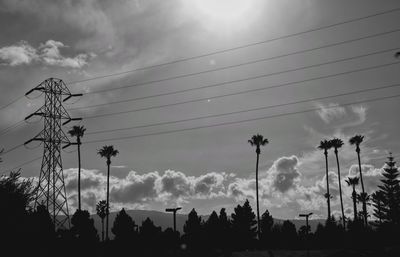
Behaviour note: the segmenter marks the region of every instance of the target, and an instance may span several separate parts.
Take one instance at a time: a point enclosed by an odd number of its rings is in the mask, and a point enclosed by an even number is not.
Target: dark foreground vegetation
[[[358,256],[354,253],[361,253],[365,256],[387,256],[400,241],[398,234],[400,206],[398,187],[399,183],[391,180],[384,181],[380,191],[385,197],[392,197],[397,200],[393,202],[383,200],[375,210],[377,219],[365,226],[361,214],[354,220],[348,220],[346,229],[343,229],[342,223],[332,218],[319,225],[313,234],[309,227],[303,226],[298,231],[291,221],[276,224],[267,210],[262,214],[260,222],[260,240],[257,239],[256,217],[248,201],[236,207],[229,217],[223,208],[219,213],[212,212],[207,220],[202,220],[194,209],[190,212],[182,235],[169,228],[163,231],[148,219],[137,225],[123,209],[119,212],[111,227],[114,238],[102,241],[104,233],[96,231],[93,220],[87,210],[76,211],[71,218],[71,228],[67,230],[59,229],[55,232],[51,217],[46,208],[41,205],[34,209],[30,207],[35,191],[31,181],[21,179],[19,173],[11,173],[0,178],[0,209],[2,253],[10,253],[2,256],[231,256],[233,252],[252,250],[251,256],[268,256],[263,254],[257,255],[257,251],[266,250],[265,254],[275,252],[279,256],[287,256],[278,249],[293,250],[304,250],[311,247],[311,256],[318,254],[325,257],[329,249],[342,249],[333,251],[331,256]],[[98,215],[105,216],[99,203]]]

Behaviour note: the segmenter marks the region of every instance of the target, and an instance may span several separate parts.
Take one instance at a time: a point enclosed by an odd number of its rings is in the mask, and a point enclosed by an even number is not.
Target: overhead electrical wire
[[[283,54],[271,57],[264,58],[246,62],[222,67],[218,68],[210,69],[203,71],[174,76],[161,79],[142,82],[137,83],[129,85],[122,86],[97,90],[88,92],[81,92],[85,95],[98,94],[113,91],[129,88],[137,87],[161,82],[183,78],[209,73],[217,71],[225,70],[257,63],[269,61],[286,57],[290,56],[322,49],[358,41],[381,36],[398,32],[400,31],[400,28],[396,29],[371,35],[361,37],[354,39],[347,40],[335,43],[325,45],[308,49]],[[398,49],[399,48],[394,48],[393,51]]]
[[[396,62],[392,62],[385,64],[377,65],[369,67],[354,70],[350,71],[342,72],[334,74],[316,77],[299,81],[290,82],[261,88],[251,89],[233,93],[225,94],[217,96],[212,96],[205,99],[214,99],[228,96],[239,95],[247,93],[268,90],[274,88],[279,88],[298,84],[301,85],[301,83],[313,81],[322,79],[335,77],[348,74],[364,71],[370,70],[378,68],[386,67],[400,64],[397,60]],[[160,107],[158,106],[129,110],[103,114],[85,116],[82,118],[86,120],[88,119],[92,119],[110,116],[120,115],[125,114],[146,110],[170,106],[178,104],[174,103],[172,104],[167,104]],[[234,82],[240,82],[245,81],[250,79],[242,79]],[[218,85],[227,84],[229,83],[218,83]],[[193,102],[198,100],[192,100]],[[191,101],[185,101],[186,103]],[[183,103],[178,103],[181,104]]]
[[[237,50],[246,48],[262,44],[268,43],[309,33],[323,30],[342,25],[359,21],[395,12],[399,11],[400,7],[376,13],[339,22],[328,25],[318,27],[306,30],[299,32],[277,37],[261,41],[225,49],[215,51],[203,54],[193,56],[179,59],[171,61],[148,66],[136,68],[131,70],[108,74],[103,75],[81,80],[75,81],[67,82],[67,84],[72,85],[84,82],[101,79],[130,73],[138,71],[150,69],[164,66],[178,63],[210,56]],[[0,111],[4,109],[13,104],[25,96],[21,96],[16,98],[10,102],[0,107]]]
[[[105,130],[94,131],[85,133],[88,134],[86,135],[105,133],[119,131],[129,130],[133,129],[150,127],[164,125],[172,124],[190,121],[209,118],[214,118],[224,116],[249,112],[274,108],[292,105],[309,102],[344,96],[374,91],[385,89],[392,88],[400,87],[400,83],[394,84],[378,87],[365,89],[344,93],[326,96],[312,98],[295,101],[287,103],[283,103],[279,104],[266,106],[237,111],[219,114],[208,115],[199,117],[195,117],[186,119],[171,121],[149,124],[145,125],[141,125],[125,128]]]
[[[396,48],[392,48],[359,55],[356,56],[343,58],[332,61],[325,62],[317,64],[303,66],[291,69],[254,76],[217,83],[212,84],[199,87],[185,89],[179,90],[147,96],[131,98],[117,101],[99,104],[70,108],[68,109],[69,111],[86,109],[104,106],[135,101],[175,94],[182,93],[220,86],[228,84],[250,80],[269,77],[270,76],[278,75],[286,73],[308,69],[341,62],[357,59],[383,53],[395,51],[399,48],[397,46]]]
[[[225,49],[215,51],[203,54],[193,56],[179,59],[167,62],[137,68],[125,71],[103,75],[85,79],[81,80],[68,82],[69,85],[71,85],[89,81],[101,79],[130,73],[164,66],[178,63],[196,59],[202,58],[214,55],[233,51],[254,46],[268,43],[288,38],[295,37],[300,35],[323,30],[342,25],[359,21],[391,13],[399,11],[400,7],[398,8],[390,9],[385,11],[376,13],[339,22],[328,25],[318,27],[291,34],[276,37],[264,40],[243,45]]]
[[[151,133],[128,136],[103,139],[89,141],[85,141],[86,144],[96,143],[100,142],[115,141],[129,139],[150,136],[168,134],[187,131],[195,130],[199,129],[216,127],[230,125],[243,123],[280,117],[305,113],[321,110],[322,108],[312,108],[309,109],[292,112],[278,114],[248,119],[238,121],[226,122],[208,125],[194,127],[190,128],[178,129],[166,131]],[[369,102],[384,100],[396,98],[400,97],[400,93],[395,95],[393,95],[382,97],[374,98],[366,100],[358,101],[347,103],[341,104],[341,106],[347,106],[364,103]],[[337,106],[329,106],[323,108],[325,109],[337,108]]]

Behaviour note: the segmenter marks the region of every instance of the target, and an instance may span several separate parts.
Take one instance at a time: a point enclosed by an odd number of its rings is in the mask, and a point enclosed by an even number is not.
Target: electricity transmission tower
[[[70,143],[68,138],[62,130],[62,126],[74,120],[81,120],[81,118],[71,118],[66,110],[63,106],[63,103],[72,97],[80,96],[83,94],[72,94],[61,79],[49,78],[25,94],[27,96],[33,92],[38,91],[45,94],[45,104],[35,112],[24,118],[27,120],[34,116],[41,116],[44,120],[44,127],[42,131],[33,138],[24,143],[26,145],[33,141],[39,141],[43,143],[44,149],[37,191],[35,201],[35,207],[40,204],[45,204],[53,220],[54,228],[69,228],[70,224],[67,201],[62,164],[61,151],[62,145],[69,145]]]

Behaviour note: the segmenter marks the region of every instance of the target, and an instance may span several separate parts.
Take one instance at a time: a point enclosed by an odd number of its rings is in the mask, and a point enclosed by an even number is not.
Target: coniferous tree
[[[80,242],[84,242],[85,244],[94,243],[98,241],[98,236],[96,228],[94,226],[94,221],[90,216],[89,212],[86,210],[79,210],[78,208],[71,219],[72,228],[71,228],[73,235],[78,238]]]
[[[274,222],[273,218],[270,214],[268,210],[267,210],[262,214],[261,221],[261,247],[266,248],[270,248],[271,246],[271,239],[273,235],[272,234],[272,229]]]
[[[296,249],[298,246],[298,240],[297,231],[295,226],[291,221],[287,220],[285,220],[282,225],[281,230],[281,235],[284,240],[285,245],[284,246],[285,249]]]
[[[255,215],[252,209],[248,200],[246,200],[242,207],[239,205],[234,209],[234,213],[230,216],[232,216],[232,231],[234,238],[234,243],[235,247],[239,250],[249,249],[254,248],[257,234],[257,228],[256,226],[257,222],[255,219]]]
[[[115,236],[115,240],[118,241],[125,241],[131,240],[135,237],[136,233],[135,228],[135,223],[132,219],[126,212],[123,207],[123,209],[116,215],[116,217],[114,221],[113,226],[111,230],[112,232]]]
[[[374,208],[374,212],[373,213],[374,217],[378,219],[378,224],[381,225],[382,225],[383,217],[383,213],[384,195],[382,191],[377,191],[372,194],[372,204]]]
[[[204,224],[205,239],[206,239],[208,247],[211,249],[215,249],[220,246],[220,239],[221,241],[219,225],[220,226],[219,218],[216,212],[214,210]]]
[[[400,225],[400,182],[398,179],[399,171],[395,165],[396,163],[391,155],[390,155],[387,162],[383,172],[382,173],[383,179],[381,180],[382,184],[378,186],[383,196],[382,221],[393,225]]]
[[[231,228],[231,222],[227,215],[225,208],[220,209],[219,218],[219,231],[221,246],[222,250],[226,253],[230,252],[232,248],[231,241],[232,237]]]
[[[152,256],[153,255],[158,255],[160,249],[158,247],[154,247],[155,245],[159,245],[160,244],[161,232],[161,227],[159,227],[155,226],[153,222],[150,218],[146,218],[142,223],[142,224],[139,230],[140,230],[140,239],[142,251],[142,255],[148,256],[148,255]]]
[[[202,232],[203,234],[202,220],[200,216],[198,216],[198,215],[194,208],[191,211],[188,216],[188,220],[185,223],[183,228],[184,232],[184,239],[187,244],[189,250],[193,253],[199,253],[203,239]]]

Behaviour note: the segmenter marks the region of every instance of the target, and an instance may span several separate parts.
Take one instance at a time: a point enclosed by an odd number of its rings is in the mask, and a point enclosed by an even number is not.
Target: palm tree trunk
[[[78,137],[78,141],[78,171],[78,206],[79,212],[81,209],[81,164],[80,147],[80,141]]]
[[[346,227],[345,218],[346,220],[344,213],[344,209],[342,196],[341,183],[340,170],[340,166],[339,162],[338,153],[336,149],[335,151],[336,159],[337,163],[338,173],[339,190],[341,206],[342,218],[343,226],[344,230]]]
[[[361,149],[357,148],[358,163],[359,167],[360,178],[362,189],[362,193],[365,193],[363,180],[362,173],[361,163],[360,156],[360,150]],[[363,199],[362,206],[363,209],[364,223],[366,227],[368,225],[367,216],[367,212],[366,203]]]
[[[101,220],[102,224],[102,241],[104,241],[104,216]]]
[[[259,157],[259,153],[257,152],[256,170],[256,196],[257,214],[257,233],[259,241],[260,239],[260,221],[259,208],[259,204],[258,187],[258,173]]]
[[[331,217],[331,213],[330,202],[329,183],[328,170],[328,155],[326,151],[325,153],[326,169],[326,175],[327,191],[327,199],[328,215],[328,221]]]
[[[354,221],[356,221],[357,217],[357,206],[356,202],[357,198],[356,200],[357,195],[355,189],[355,185],[353,185],[353,191],[352,196],[353,200],[354,216]]]
[[[107,201],[106,224],[106,239],[108,242],[109,238],[109,184],[110,168],[110,163],[111,162],[107,161],[107,193]]]

